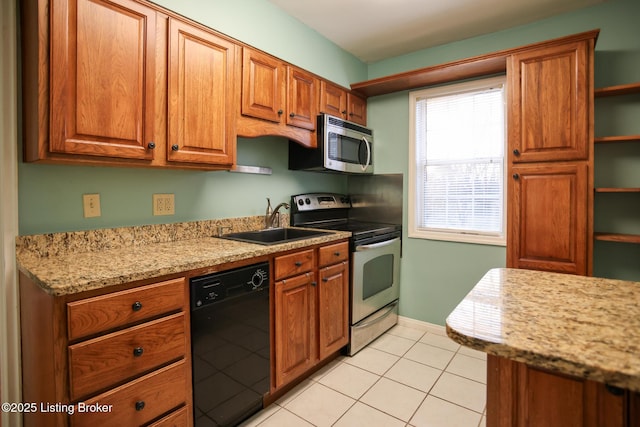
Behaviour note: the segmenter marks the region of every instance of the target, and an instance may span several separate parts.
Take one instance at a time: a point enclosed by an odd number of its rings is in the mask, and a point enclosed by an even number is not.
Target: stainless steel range
[[[401,254],[401,225],[362,220],[351,218],[352,204],[350,197],[344,194],[324,193],[311,193],[291,196],[291,225],[343,231],[349,231],[353,234],[350,241],[351,255],[351,322],[349,355],[353,355],[373,340],[397,323],[398,313],[400,258]]]

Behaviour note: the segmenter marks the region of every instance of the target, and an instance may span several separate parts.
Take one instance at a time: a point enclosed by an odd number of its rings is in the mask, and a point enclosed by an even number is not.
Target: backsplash
[[[67,255],[75,253],[91,252],[130,247],[143,247],[150,244],[217,236],[219,227],[232,227],[232,231],[250,231],[264,228],[264,216],[243,217],[176,223],[114,228],[20,236],[16,237],[16,252],[20,254],[26,251],[41,257]],[[281,218],[281,223],[284,227],[289,225],[289,215],[282,213]],[[225,234],[231,230],[225,229]]]

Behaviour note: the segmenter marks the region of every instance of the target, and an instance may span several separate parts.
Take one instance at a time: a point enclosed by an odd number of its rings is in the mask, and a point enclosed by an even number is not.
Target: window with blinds
[[[505,78],[500,77],[412,92],[410,96],[411,122],[411,140],[409,174],[410,192],[409,237],[505,245],[505,164],[504,160],[505,144]]]

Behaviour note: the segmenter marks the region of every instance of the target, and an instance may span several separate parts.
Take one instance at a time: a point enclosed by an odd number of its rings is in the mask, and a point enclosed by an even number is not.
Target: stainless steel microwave
[[[347,121],[331,115],[322,114],[317,117],[317,148],[310,149],[293,142],[289,143],[289,170],[303,170],[337,172],[356,174],[373,174],[373,131],[355,123]]]

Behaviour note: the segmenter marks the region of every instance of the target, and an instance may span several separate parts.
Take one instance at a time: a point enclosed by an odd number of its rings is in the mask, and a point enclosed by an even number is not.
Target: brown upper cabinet
[[[286,96],[286,88],[285,84],[286,70],[284,63],[276,58],[248,48],[243,48],[242,90],[242,103],[241,110],[242,114],[276,123],[280,123],[284,114],[284,104]]]
[[[347,100],[348,120],[358,123],[364,126],[366,125],[367,117],[367,108],[366,99],[359,96],[353,93],[349,92],[347,95]]]
[[[284,124],[314,131],[316,124],[319,82],[318,78],[303,70],[285,63],[267,54],[248,48],[243,48],[242,91],[242,114],[280,124]]]
[[[325,113],[345,119],[366,126],[366,99],[362,98],[339,86],[325,81],[321,81],[320,104],[320,112]]]
[[[287,86],[287,124],[310,130],[315,132],[316,126],[316,118],[318,114],[318,100],[320,83],[319,79],[310,73],[293,66],[287,66],[288,85]]]
[[[589,107],[591,104],[589,54],[590,41],[585,40],[516,53],[510,57],[507,63],[507,74],[509,81],[509,124],[511,157],[513,162],[525,162],[571,160],[587,160],[589,155],[590,137],[589,129],[591,111]]]
[[[28,29],[23,36],[25,118],[25,160],[49,162],[228,169],[235,163],[237,91],[240,67],[237,61],[241,47],[204,27],[165,15],[151,3],[131,0],[59,0],[51,8],[49,0],[26,0],[23,9],[23,26]]]
[[[239,68],[236,60],[239,56],[241,48],[232,42],[173,18],[169,18],[168,127],[167,160],[172,161],[214,164],[234,166],[236,156],[236,113],[237,109],[236,82],[239,78]]]
[[[156,93],[155,84],[156,64],[155,51],[156,11],[131,0],[119,0],[115,2],[79,0],[60,0],[51,11],[51,128],[49,148],[51,152],[57,153],[153,160],[155,151],[154,106]]]
[[[24,160],[30,162],[144,166],[208,169],[231,169],[236,163],[236,136],[256,137],[267,135],[282,136],[309,147],[316,147],[316,119],[320,106],[321,79],[313,74],[236,41],[145,0],[60,0],[52,7],[52,0],[23,0],[22,5],[23,111],[24,123]]]
[[[347,91],[339,86],[325,81],[321,81],[320,102],[320,107],[319,109],[320,113],[324,113],[338,117],[347,120]]]

